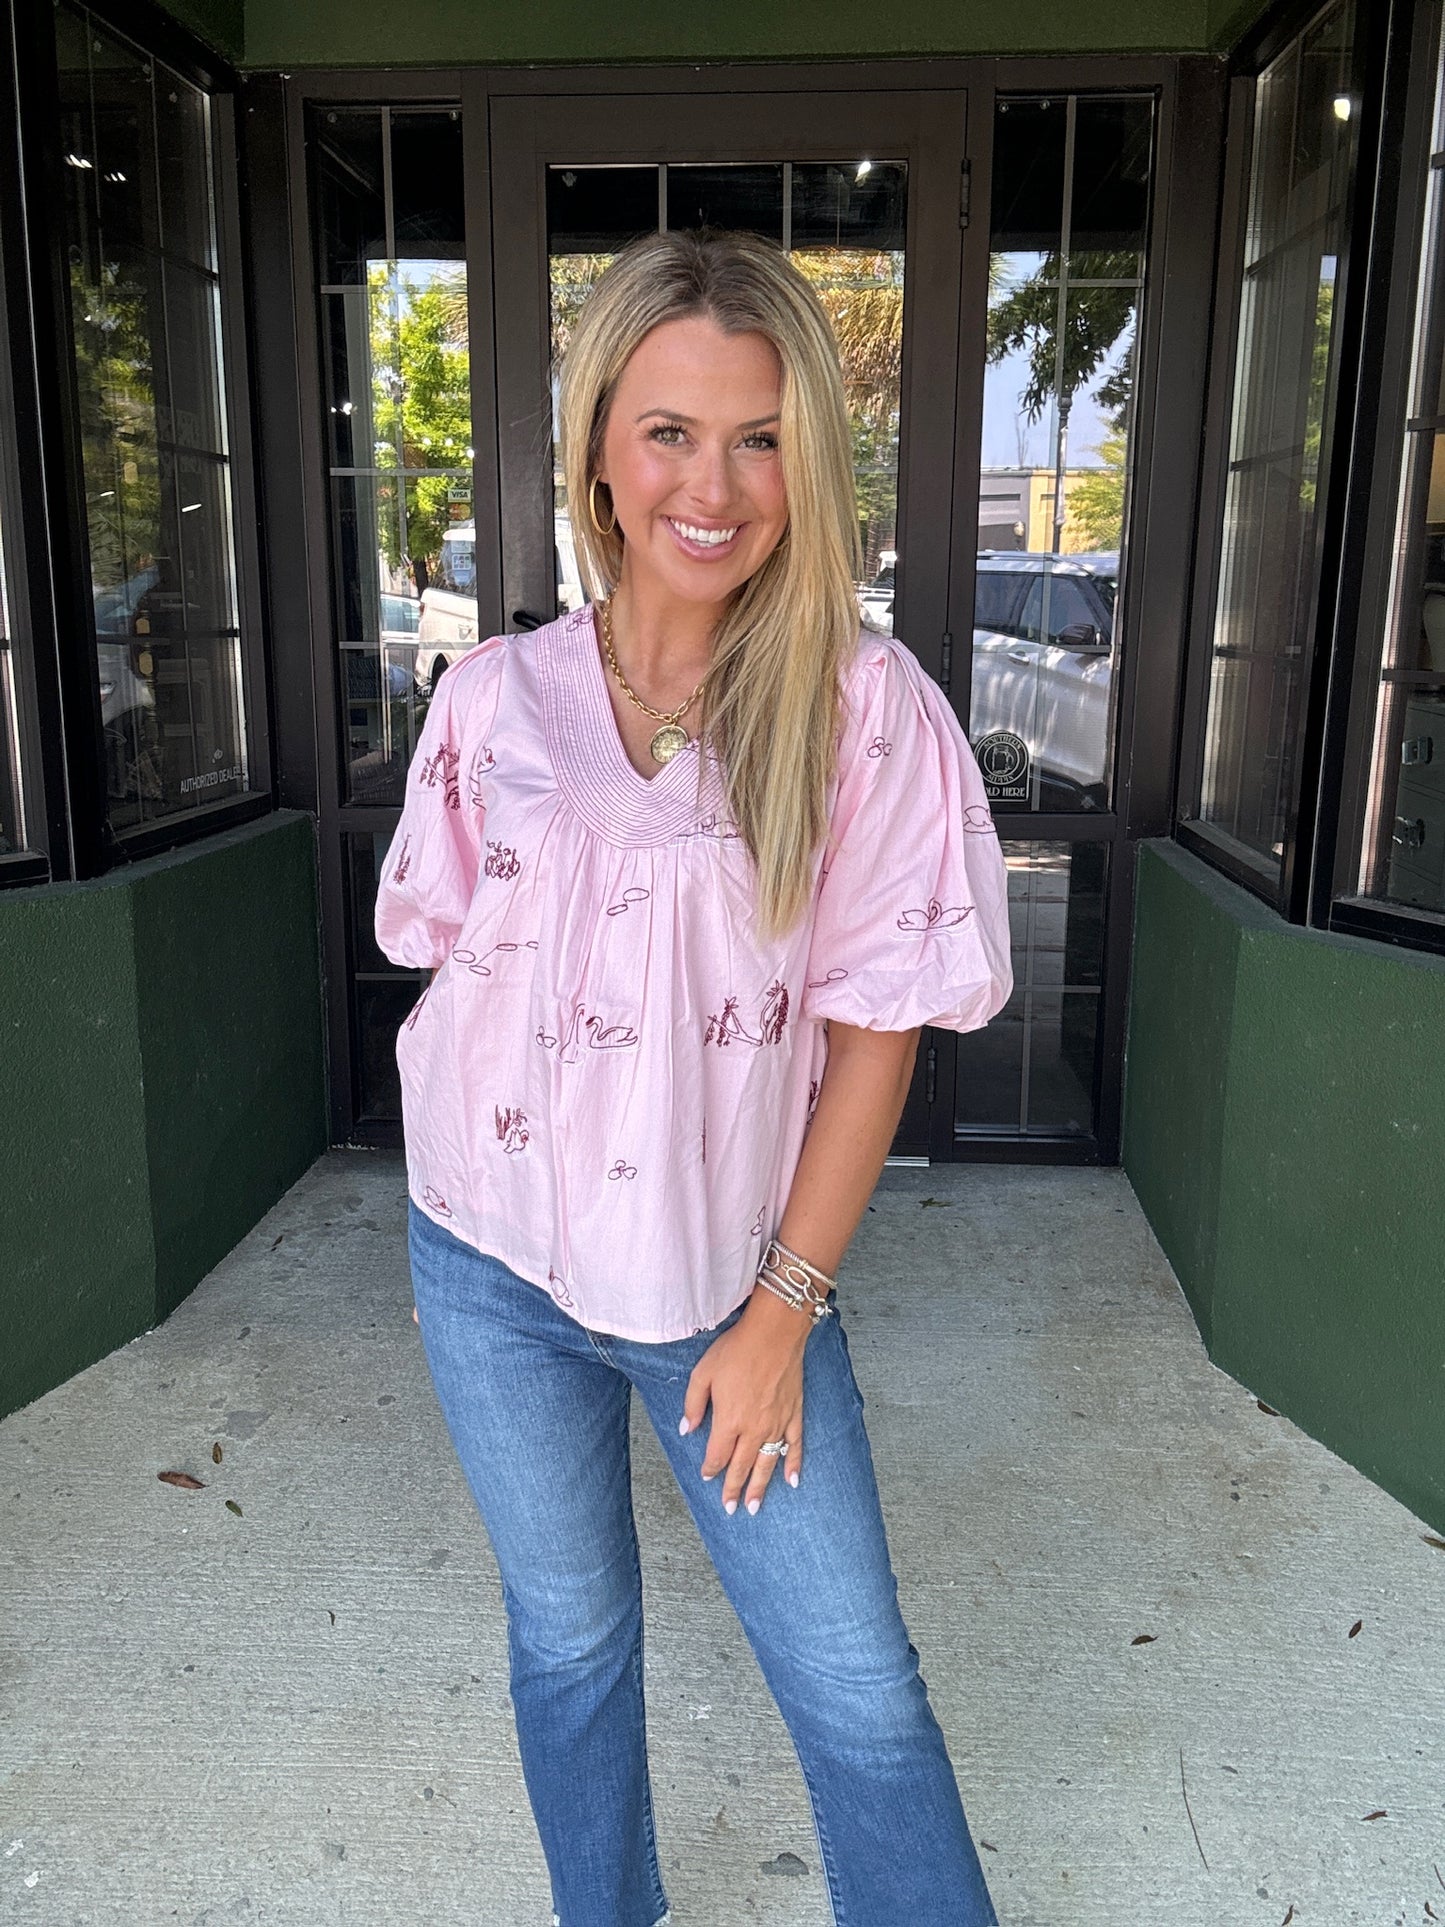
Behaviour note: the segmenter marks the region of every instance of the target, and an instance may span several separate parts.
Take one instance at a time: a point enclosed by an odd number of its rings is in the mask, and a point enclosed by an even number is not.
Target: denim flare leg
[[[657,1853],[644,1721],[641,1578],[631,1499],[628,1410],[637,1390],[792,1737],[805,1778],[835,1927],[996,1927],[996,1920],[948,1754],[903,1620],[842,1316],[820,1320],[804,1350],[805,1465],[797,1489],[776,1472],[758,1514],[722,1511],[720,1477],[704,1484],[700,1470],[711,1418],[686,1438],[677,1432],[689,1375],[706,1348],[741,1315],[741,1305],[713,1329],[684,1340],[648,1344],[586,1329],[504,1263],[467,1245],[409,1204],[410,1261],[421,1334],[443,1416],[497,1558],[508,1621],[511,1689],[522,1765],[551,1880],[553,1912],[561,1927],[656,1927],[670,1916]]]

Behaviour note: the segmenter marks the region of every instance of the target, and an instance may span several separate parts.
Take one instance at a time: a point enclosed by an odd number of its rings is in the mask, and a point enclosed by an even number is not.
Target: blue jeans
[[[821,1319],[804,1347],[804,1466],[796,1489],[777,1470],[758,1513],[722,1511],[722,1475],[705,1484],[699,1475],[711,1417],[687,1437],[677,1431],[689,1375],[702,1353],[742,1315],[741,1305],[714,1329],[685,1340],[648,1344],[590,1330],[568,1316],[545,1291],[457,1238],[409,1204],[410,1261],[421,1335],[442,1412],[498,1561],[508,1621],[511,1691],[525,1781],[550,1873],[554,1919],[563,1927],[656,1927],[669,1916],[658,1860],[645,1740],[640,1569],[631,1498],[628,1408],[636,1388],[794,1741],[809,1797],[836,1927],[997,1927],[949,1758],[899,1608],[862,1410],[841,1317]]]

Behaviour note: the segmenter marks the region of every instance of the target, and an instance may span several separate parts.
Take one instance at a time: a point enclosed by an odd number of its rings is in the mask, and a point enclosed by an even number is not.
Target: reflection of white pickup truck
[[[452,662],[484,639],[478,631],[474,521],[469,519],[449,526],[443,535],[441,552],[422,597],[415,668],[417,685],[429,690]],[[554,563],[558,606],[564,613],[581,606],[584,601],[569,518],[564,511],[554,516]]]
[[[975,745],[994,731],[1009,731],[1027,745],[1040,808],[1063,810],[1107,808],[1113,677],[1113,628],[1119,559],[1116,553],[1065,555],[1032,552],[982,551],[977,559],[969,737]]]

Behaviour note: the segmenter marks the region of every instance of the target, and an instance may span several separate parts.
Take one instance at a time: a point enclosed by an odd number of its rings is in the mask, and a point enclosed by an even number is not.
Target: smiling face
[[[623,569],[629,588],[689,602],[719,603],[751,577],[777,545],[787,526],[787,505],[778,443],[782,369],[773,343],[760,333],[726,334],[708,317],[694,316],[659,324],[635,348],[615,388],[604,436],[600,474],[608,486],[625,543]]]

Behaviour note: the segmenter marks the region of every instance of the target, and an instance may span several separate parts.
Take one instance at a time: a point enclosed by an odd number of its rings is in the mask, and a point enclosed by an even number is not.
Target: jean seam
[[[644,1810],[650,1876],[653,1881],[654,1896],[665,1918],[670,1909],[662,1880],[658,1854],[651,1777],[648,1759],[644,1666],[645,1621],[641,1610],[642,1577],[638,1544],[634,1517],[631,1538],[634,1561],[634,1574],[639,1604],[638,1636],[633,1649],[633,1666],[639,1713],[644,1769]],[[624,1470],[627,1483],[629,1516],[632,1514],[632,1470],[630,1430],[624,1434]],[[659,1920],[652,1927],[662,1927]]]
[[[801,1750],[798,1750],[799,1763],[807,1792],[832,1919],[833,1927],[848,1927],[840,1898],[836,1862],[828,1840],[814,1784]]]

